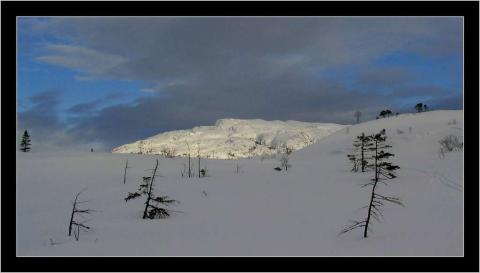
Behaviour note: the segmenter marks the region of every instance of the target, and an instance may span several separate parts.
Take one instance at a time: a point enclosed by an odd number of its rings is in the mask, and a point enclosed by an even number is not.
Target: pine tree
[[[129,192],[127,197],[124,199],[127,203],[129,200],[137,198],[143,195],[146,196],[145,206],[142,218],[144,219],[147,218],[151,219],[160,218],[166,218],[170,216],[170,210],[160,207],[160,205],[167,206],[171,204],[177,203],[178,201],[168,198],[168,196],[162,196],[156,197],[153,191],[154,180],[158,166],[158,159],[156,159],[156,165],[154,169],[151,177],[143,177],[143,181],[140,185],[140,187],[137,192],[131,193]]]
[[[418,112],[422,112],[423,110],[423,103],[417,103],[415,106],[416,111]]]
[[[357,173],[359,165],[361,168],[361,172],[365,172],[366,168],[370,166],[367,160],[368,150],[368,148],[372,146],[373,145],[372,141],[371,136],[366,136],[363,132],[362,135],[358,136],[353,145],[355,147],[354,152],[353,154],[347,155],[347,156],[351,162],[352,160],[353,166],[352,171],[356,171]]]
[[[26,152],[30,151],[30,145],[31,147],[30,140],[31,142],[30,137],[27,131],[26,129],[23,135],[20,146],[21,147],[20,149],[21,151]]]
[[[379,182],[385,185],[389,185],[384,181],[396,178],[394,171],[400,168],[398,166],[386,161],[390,157],[395,155],[385,151],[387,149],[392,147],[385,144],[386,139],[385,130],[382,130],[381,132],[371,137],[373,144],[369,149],[371,151],[375,154],[370,158],[374,161],[373,166],[375,171],[375,175],[371,182],[365,184],[361,187],[365,187],[372,186],[369,204],[362,208],[368,208],[368,210],[366,218],[360,221],[353,221],[339,233],[342,234],[358,228],[363,228],[363,237],[368,237],[369,226],[371,223],[372,218],[380,222],[380,218],[383,218],[382,209],[387,201],[388,202],[404,206],[399,198],[392,196],[388,196],[382,195],[376,192],[377,188]]]

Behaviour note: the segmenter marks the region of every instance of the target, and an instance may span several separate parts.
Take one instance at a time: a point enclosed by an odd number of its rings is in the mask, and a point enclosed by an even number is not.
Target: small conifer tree
[[[26,152],[30,151],[30,145],[31,147],[30,140],[30,136],[27,131],[28,130],[25,130],[23,135],[22,138],[20,145],[20,150],[24,152]]]
[[[171,204],[177,203],[178,201],[171,199],[167,196],[160,196],[156,197],[153,191],[154,180],[158,166],[158,160],[157,158],[155,169],[154,169],[151,177],[143,177],[143,181],[140,185],[140,187],[137,192],[131,193],[129,192],[127,197],[124,199],[127,203],[129,200],[137,198],[143,195],[146,196],[145,206],[142,218],[156,219],[157,218],[166,218],[170,216],[170,210],[160,207],[160,205],[167,206]]]
[[[388,184],[384,181],[396,178],[394,171],[400,168],[398,166],[386,161],[390,157],[395,155],[385,151],[387,149],[392,147],[385,144],[386,139],[385,130],[382,130],[380,133],[370,136],[374,145],[368,149],[375,154],[370,158],[374,161],[373,166],[375,171],[375,175],[371,182],[364,184],[362,187],[372,186],[369,204],[362,208],[368,208],[368,210],[366,218],[360,221],[351,221],[352,223],[343,229],[340,233],[341,234],[345,233],[358,228],[363,228],[363,237],[368,237],[369,225],[371,224],[371,220],[374,219],[380,222],[380,218],[383,217],[382,210],[386,202],[397,204],[403,206],[403,204],[399,198],[392,196],[386,196],[378,193],[378,184],[381,183],[385,185]]]
[[[417,103],[415,106],[415,110],[418,112],[422,112],[424,108],[423,105],[423,103]]]
[[[358,136],[353,145],[355,147],[354,152],[353,154],[347,155],[347,156],[351,162],[352,160],[353,166],[352,171],[358,172],[359,166],[360,166],[361,171],[364,172],[370,166],[367,160],[368,150],[368,148],[372,146],[373,145],[372,141],[371,136],[366,136],[363,132],[362,135]]]

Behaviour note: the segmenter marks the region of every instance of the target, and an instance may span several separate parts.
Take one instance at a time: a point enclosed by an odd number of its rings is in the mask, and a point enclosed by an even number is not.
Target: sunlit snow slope
[[[160,154],[175,156],[187,156],[190,147],[191,156],[198,156],[198,152],[202,158],[231,159],[270,155],[284,152],[287,147],[293,150],[301,149],[316,142],[322,138],[344,127],[343,125],[324,123],[311,123],[295,121],[267,121],[259,119],[252,120],[230,119],[219,119],[214,126],[201,126],[186,130],[171,131],[115,148],[112,152],[117,153]]]

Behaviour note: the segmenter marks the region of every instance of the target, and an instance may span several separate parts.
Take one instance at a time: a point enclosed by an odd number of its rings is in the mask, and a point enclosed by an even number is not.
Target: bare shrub
[[[454,119],[449,121],[448,124],[449,125],[455,125],[456,124],[456,120],[454,117]]]
[[[174,158],[176,150],[173,148],[169,148],[165,147],[161,149],[160,153],[167,158]]]
[[[445,152],[459,151],[463,151],[463,144],[456,135],[448,135],[438,142],[441,144],[440,152],[443,158]]]

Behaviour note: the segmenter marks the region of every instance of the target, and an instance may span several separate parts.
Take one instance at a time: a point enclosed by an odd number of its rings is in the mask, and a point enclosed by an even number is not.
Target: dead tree
[[[357,140],[353,143],[354,149],[354,153],[347,156],[354,166],[353,165],[352,171],[358,171],[358,166],[360,166],[362,172],[365,172],[366,168],[371,166],[370,165],[366,159],[368,155],[368,149],[373,145],[372,140],[372,136],[366,136],[363,132],[361,136],[357,136]]]
[[[236,163],[235,168],[235,172],[237,175],[240,171],[240,167],[237,161]]]
[[[356,119],[356,123],[358,124],[360,120],[360,118],[362,114],[358,109],[354,114],[354,116]]]
[[[168,205],[177,203],[178,201],[171,199],[167,196],[158,196],[157,198],[153,192],[154,183],[158,166],[158,159],[156,159],[156,165],[153,171],[152,176],[148,177],[143,177],[143,180],[138,191],[133,193],[129,192],[127,197],[124,199],[127,203],[129,200],[137,198],[143,195],[146,196],[145,206],[142,218],[144,219],[147,218],[151,219],[160,218],[166,218],[170,216],[170,210],[160,207],[160,205],[168,206]]]
[[[79,209],[77,205],[88,202],[86,201],[78,201],[78,198],[81,193],[87,189],[85,188],[76,194],[75,198],[73,202],[72,210],[68,229],[68,236],[71,236],[73,230],[74,235],[76,240],[78,241],[79,239],[79,235],[81,230],[88,232],[91,228],[85,225],[85,221],[81,222],[79,220],[78,221],[76,216],[81,216],[79,217],[84,219],[86,218],[82,215],[85,214],[89,214],[94,211],[90,209]]]
[[[280,159],[281,168],[285,170],[286,171],[288,171],[288,167],[291,165],[287,162],[289,162],[289,158],[287,154],[283,154]]]
[[[198,149],[197,155],[198,159],[198,176],[200,179],[201,175],[201,171],[200,160],[201,162],[200,151],[199,144],[197,145]]]
[[[128,165],[128,160],[127,158],[124,170],[124,184],[126,184],[126,176],[127,168],[129,168]]]
[[[191,166],[191,158],[190,147],[187,141],[186,140],[186,144],[188,149],[188,177],[190,178],[192,177]]]
[[[351,221],[352,223],[343,229],[340,233],[341,234],[345,233],[358,228],[363,228],[363,238],[367,237],[372,218],[379,222],[380,222],[380,218],[383,218],[382,209],[386,202],[404,206],[398,197],[382,195],[376,192],[377,188],[379,182],[385,185],[389,185],[384,181],[396,178],[394,171],[400,168],[385,160],[395,155],[384,151],[392,146],[384,144],[386,140],[385,132],[383,129],[381,132],[371,137],[374,144],[373,147],[369,148],[374,154],[371,159],[374,161],[373,166],[375,171],[375,175],[371,182],[365,184],[361,187],[366,187],[371,186],[371,192],[369,204],[362,208],[368,208],[368,210],[366,218],[360,221]]]
[[[285,149],[285,153],[283,154],[282,155],[280,159],[281,168],[285,170],[286,171],[288,171],[288,167],[292,167],[291,166],[288,162],[289,162],[289,157],[293,150],[292,148],[286,147]]]
[[[353,172],[357,172],[358,170],[359,160],[356,156],[355,154],[351,154],[347,155],[348,159],[352,162],[353,165],[352,170]]]

